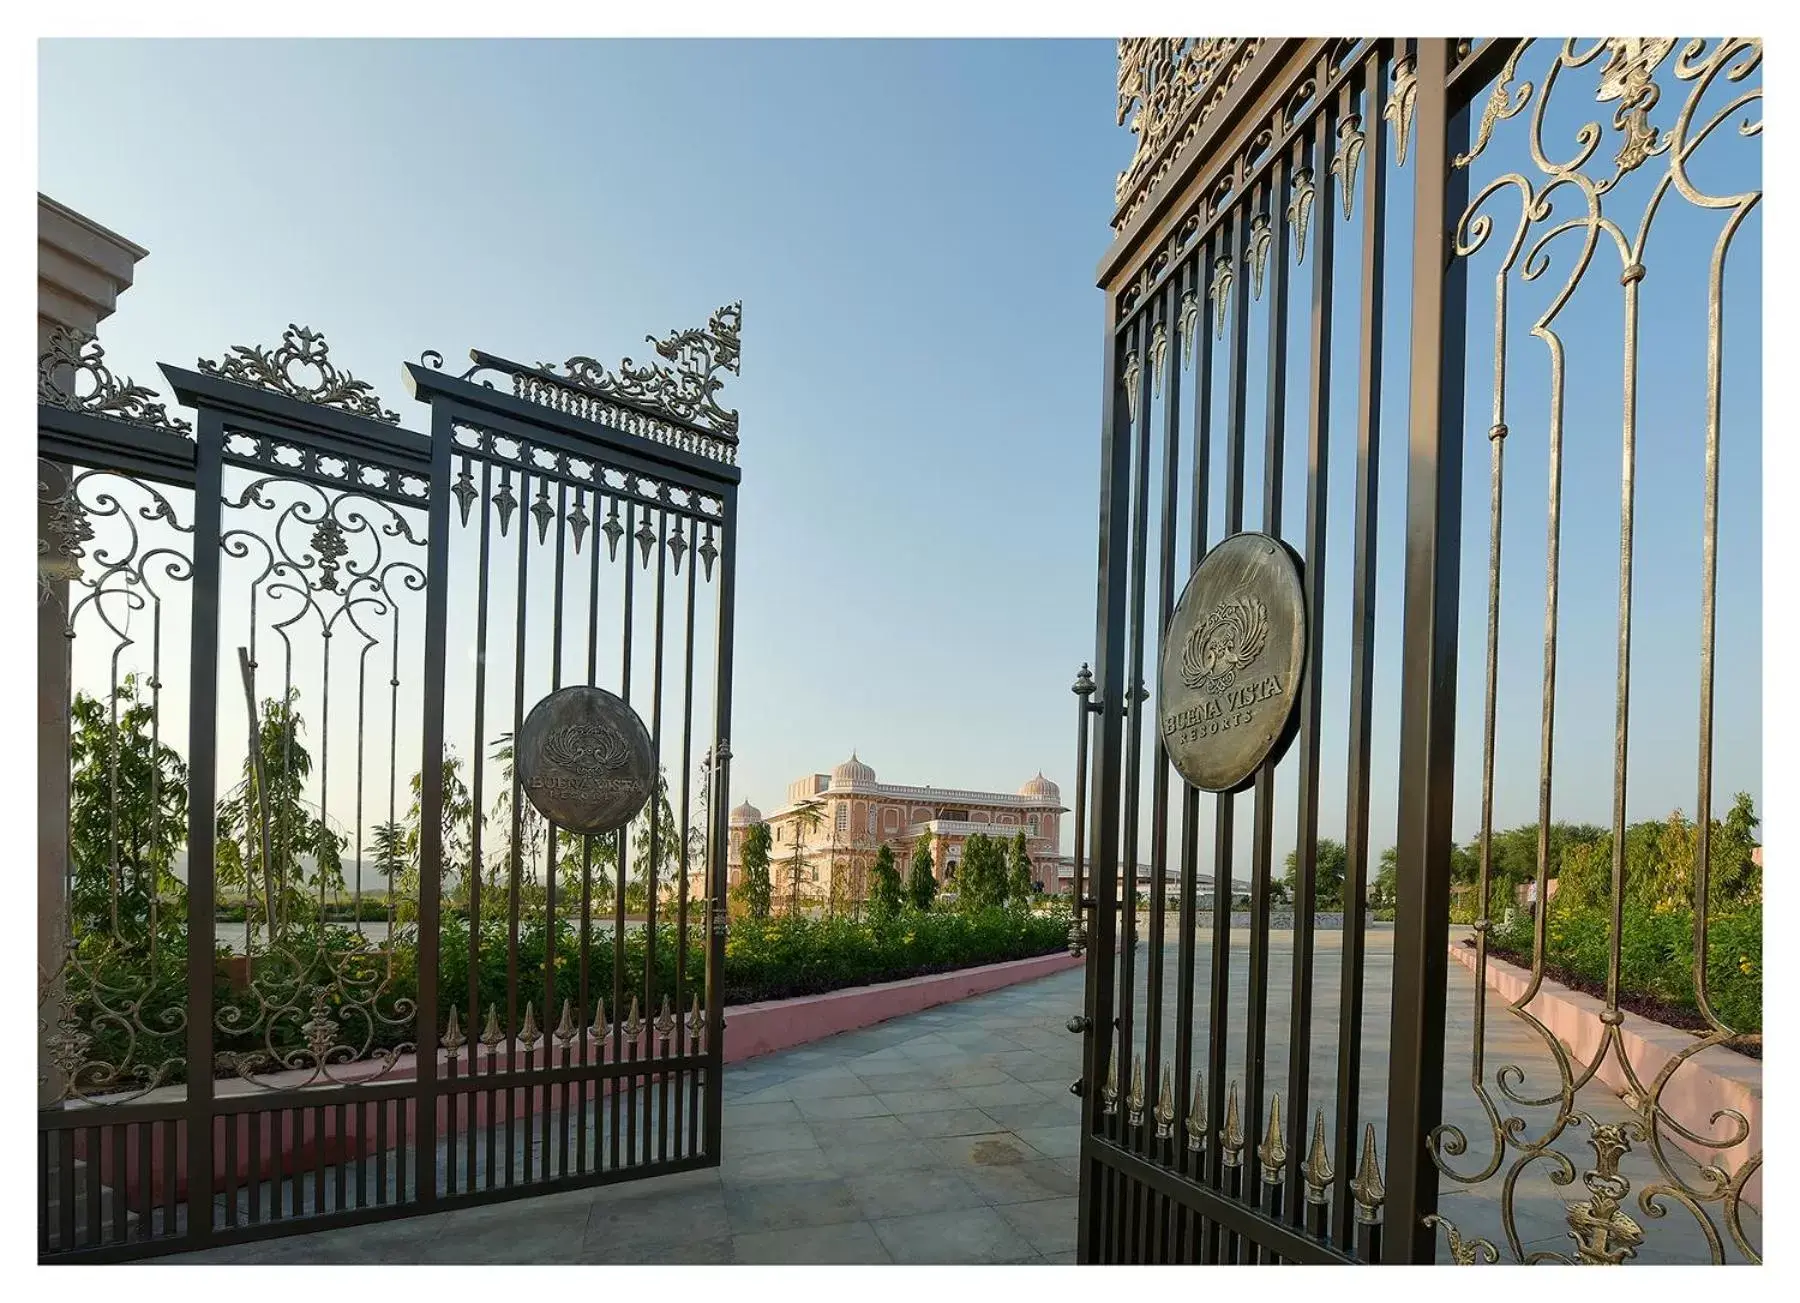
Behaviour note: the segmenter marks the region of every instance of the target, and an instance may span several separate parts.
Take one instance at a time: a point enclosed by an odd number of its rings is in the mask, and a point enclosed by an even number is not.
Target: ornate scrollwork
[[[616,377],[591,357],[571,357],[564,365],[565,374],[587,387],[627,402],[644,405],[675,421],[734,438],[738,430],[738,412],[721,408],[715,398],[724,385],[719,372],[739,374],[742,303],[725,305],[712,314],[705,328],[674,331],[662,341],[646,335],[658,355],[675,366],[671,369],[652,363],[639,368],[628,357],[621,361]]]
[[[1114,193],[1120,209],[1115,226],[1128,222],[1168,172],[1174,158],[1221,106],[1234,83],[1254,61],[1264,42],[1235,38],[1122,38],[1118,45],[1117,121],[1138,137],[1132,161],[1118,178]]]
[[[104,350],[95,336],[60,325],[53,331],[38,364],[38,403],[95,415],[192,437],[192,427],[185,419],[170,417],[152,389],[115,377],[104,361]],[[84,393],[83,376],[88,383]]]
[[[1582,286],[1618,285],[1626,358],[1636,357],[1650,228],[1675,195],[1722,218],[1707,254],[1707,366],[1718,384],[1725,271],[1732,238],[1761,198],[1760,187],[1718,194],[1695,182],[1695,154],[1729,122],[1741,139],[1759,135],[1761,86],[1715,95],[1749,79],[1761,64],[1761,42],[1750,39],[1601,38],[1582,48],[1575,40],[1554,44],[1539,78],[1520,80],[1521,57],[1542,42],[1522,42],[1512,50],[1487,99],[1472,146],[1453,165],[1466,168],[1490,149],[1504,122],[1515,118],[1524,166],[1482,184],[1458,219],[1455,253],[1465,258],[1495,244],[1494,316],[1504,322],[1514,283],[1550,280],[1544,308],[1529,330],[1550,354],[1548,442],[1553,466],[1561,451],[1565,374],[1574,370],[1560,317]],[[1709,1124],[1678,1116],[1670,1084],[1706,1051],[1758,1042],[1719,1019],[1709,1003],[1705,934],[1695,946],[1693,984],[1706,1028],[1646,1081],[1624,1038],[1625,1013],[1610,999],[1599,1013],[1599,1043],[1583,1063],[1529,1006],[1545,983],[1545,932],[1540,924],[1526,987],[1506,1010],[1541,1047],[1554,1072],[1546,1086],[1526,1089],[1527,1070],[1516,1061],[1488,1071],[1482,1006],[1478,1005],[1468,1081],[1488,1121],[1487,1154],[1464,1168],[1452,1162],[1470,1150],[1470,1139],[1458,1126],[1442,1125],[1428,1139],[1429,1153],[1446,1178],[1472,1187],[1501,1174],[1500,1216],[1512,1258],[1528,1261],[1623,1262],[1650,1243],[1646,1226],[1624,1208],[1633,1185],[1620,1169],[1633,1154],[1646,1157],[1655,1174],[1637,1193],[1637,1210],[1652,1220],[1679,1206],[1692,1220],[1713,1262],[1724,1262],[1726,1235],[1748,1261],[1761,1257],[1741,1228],[1742,1196],[1762,1164],[1745,1115],[1730,1107],[1712,1111]],[[1576,1183],[1576,1165],[1557,1143],[1583,1125],[1595,1158],[1580,1179],[1588,1195],[1565,1206],[1575,1254],[1528,1252],[1518,1226],[1517,1193],[1523,1175],[1540,1168],[1557,1187]],[[1609,135],[1598,120],[1582,123],[1565,150],[1545,140],[1553,113],[1581,92],[1568,89],[1582,68],[1593,68],[1592,103],[1612,105],[1610,162],[1598,162]],[[1621,1093],[1628,1119],[1606,1123],[1578,1107],[1583,1092],[1602,1080]],[[1492,438],[1508,429],[1505,331],[1496,330]],[[1650,196],[1635,216],[1623,220],[1608,202],[1620,180],[1635,171]],[[1716,492],[1717,395],[1706,418],[1709,503]],[[1486,990],[1487,928],[1475,928],[1475,987]],[[1491,866],[1484,850],[1476,881],[1479,911],[1486,914]],[[1711,869],[1702,856],[1694,871],[1694,892],[1704,900]],[[1539,899],[1544,899],[1549,866],[1548,843],[1540,842]],[[1617,255],[1616,270],[1587,277],[1604,250]],[[1548,277],[1554,251],[1566,251],[1559,282]],[[1528,1125],[1523,1109],[1550,1109],[1549,1120]],[[1545,781],[1539,827],[1548,829],[1550,789]],[[1482,823],[1485,846],[1493,809],[1484,796]],[[1494,747],[1491,697],[1484,753]],[[1544,752],[1548,757],[1551,704],[1546,700]],[[1498,624],[1490,613],[1490,674]],[[1672,109],[1663,94],[1680,86],[1685,91]],[[1490,572],[1490,604],[1498,601],[1497,573]],[[1626,938],[1610,937],[1614,964]],[[1496,451],[1494,500],[1498,502],[1500,465]],[[1554,587],[1545,621],[1554,628]],[[1657,159],[1664,160],[1654,176],[1641,175]]]
[[[1453,1263],[1457,1265],[1475,1265],[1479,1260],[1491,1264],[1498,1262],[1498,1252],[1490,1241],[1480,1238],[1466,1239],[1454,1224],[1437,1214],[1429,1214],[1421,1220],[1428,1227],[1442,1226],[1445,1231]]]
[[[213,1019],[216,1068],[268,1089],[326,1085],[385,1076],[415,1048],[415,1004],[396,969],[394,946],[371,946],[358,933],[342,932],[289,903],[301,890],[302,858],[332,836],[322,807],[299,828],[281,818],[256,838],[254,813],[243,814],[244,834],[261,848],[235,857],[248,908],[242,936],[243,983],[222,1000]],[[224,503],[228,524],[219,537],[224,556],[244,566],[248,645],[245,649],[246,696],[254,703],[258,644],[271,628],[280,651],[278,676],[291,679],[295,645],[303,630],[315,631],[322,651],[321,708],[331,699],[332,667],[346,656],[353,669],[352,698],[361,698],[365,660],[376,646],[398,647],[402,640],[401,607],[426,588],[419,511],[355,489],[336,490],[275,474],[254,481]],[[299,802],[306,770],[281,781]],[[321,724],[320,765],[330,763],[330,733]],[[400,684],[397,667],[386,685],[397,701]],[[334,638],[351,644],[339,658],[331,655]],[[444,1044],[459,1041],[461,1029],[447,1026]],[[326,890],[320,864],[319,900]]]
[[[329,359],[329,346],[321,333],[292,323],[283,333],[281,345],[270,351],[261,347],[233,346],[223,361],[198,360],[200,372],[278,393],[294,399],[391,424],[399,424],[399,413],[383,408],[371,385],[339,370]],[[316,372],[317,380],[307,385],[294,377],[295,368]]]

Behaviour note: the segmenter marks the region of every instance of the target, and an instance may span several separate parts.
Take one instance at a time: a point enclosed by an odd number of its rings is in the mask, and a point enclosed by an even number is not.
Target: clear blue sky
[[[518,359],[643,355],[642,335],[701,322],[719,302],[745,300],[744,372],[725,395],[742,413],[743,486],[733,794],[772,809],[790,779],[858,752],[890,781],[1012,790],[1041,767],[1072,796],[1073,672],[1092,652],[1102,300],[1092,281],[1130,136],[1115,124],[1111,42],[162,42],[42,45],[40,189],[151,250],[103,337],[116,370],[159,384],[155,363],[219,356],[230,343],[274,343],[290,320],[325,330],[337,361],[368,380],[416,427],[399,366],[431,347],[454,359],[472,345]],[[1647,318],[1631,817],[1694,809],[1700,450],[1691,334],[1664,345],[1658,320],[1691,329],[1693,272]],[[1571,399],[1557,817],[1609,821],[1619,458],[1615,344],[1611,362],[1591,362]],[[1760,373],[1748,325],[1730,379],[1721,557],[1717,800],[1761,787]],[[1499,821],[1535,818],[1543,571],[1542,436],[1530,420],[1532,364],[1521,363],[1509,488]],[[1375,849],[1390,840],[1403,478],[1405,293],[1390,291]],[[1475,829],[1486,547],[1486,439],[1471,443],[1457,832]],[[1326,702],[1341,707],[1350,524],[1343,516],[1332,539]],[[1760,320],[1760,217],[1751,218],[1732,262],[1733,320]],[[1342,719],[1328,732],[1321,831],[1342,829]],[[1298,539],[1304,404],[1294,407],[1286,534]],[[1353,475],[1349,403],[1342,405],[1333,459],[1334,512]],[[1472,428],[1485,429],[1485,340],[1473,330]],[[1278,855],[1292,842],[1291,761],[1276,826]],[[1475,275],[1470,296],[1478,319],[1491,308],[1491,280]],[[1340,315],[1340,378],[1351,375],[1349,306]],[[1573,323],[1604,338],[1604,303]]]

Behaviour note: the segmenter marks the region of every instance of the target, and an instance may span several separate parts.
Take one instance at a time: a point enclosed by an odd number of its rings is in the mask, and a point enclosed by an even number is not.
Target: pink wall
[[[1735,1133],[1736,1123],[1730,1119],[1712,1120],[1714,1113],[1728,1108],[1744,1115],[1750,1130],[1744,1143],[1722,1150],[1688,1140],[1663,1122],[1657,1133],[1703,1163],[1717,1163],[1729,1175],[1762,1149],[1762,1062],[1714,1046],[1690,1057],[1671,1077],[1660,1094],[1661,1110],[1697,1136],[1723,1138]],[[1694,1044],[1694,1035],[1626,1012],[1619,1026],[1619,1050],[1609,1049],[1595,1076],[1617,1093],[1629,1089],[1629,1079],[1618,1058],[1621,1049],[1639,1083],[1647,1089],[1675,1056]],[[1577,1066],[1592,1063],[1605,1040],[1604,1005],[1598,1000],[1546,979],[1526,1008],[1557,1036]],[[1489,955],[1486,964],[1486,985],[1509,1002],[1516,1001],[1530,986],[1528,971]],[[1473,972],[1476,950],[1457,941],[1450,945],[1450,955]],[[1746,1183],[1746,1200],[1761,1208],[1761,1168]]]

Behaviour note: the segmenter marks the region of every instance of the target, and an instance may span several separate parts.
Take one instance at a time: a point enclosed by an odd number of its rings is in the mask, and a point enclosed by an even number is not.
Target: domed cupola
[[[763,817],[761,811],[746,801],[730,811],[729,820],[732,827],[751,826],[761,822]]]
[[[854,752],[850,759],[836,766],[831,773],[830,788],[836,790],[872,787],[876,780],[875,770],[859,760]]]
[[[1019,789],[1018,795],[1024,798],[1060,802],[1060,791],[1056,783],[1046,778],[1041,771]]]

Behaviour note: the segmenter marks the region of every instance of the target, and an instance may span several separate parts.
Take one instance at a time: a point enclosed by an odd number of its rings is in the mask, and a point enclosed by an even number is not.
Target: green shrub
[[[1693,977],[1693,916],[1690,910],[1626,904],[1620,946],[1620,995],[1646,997],[1699,1017]],[[1754,905],[1708,919],[1707,985],[1710,1008],[1723,1023],[1742,1033],[1762,1031],[1762,906]],[[1605,984],[1609,970],[1613,921],[1609,907],[1567,904],[1558,895],[1550,905],[1545,948],[1546,963],[1588,983]],[[1491,948],[1506,957],[1528,965],[1533,954],[1533,917],[1520,911],[1510,928],[1498,928],[1490,935]]]

